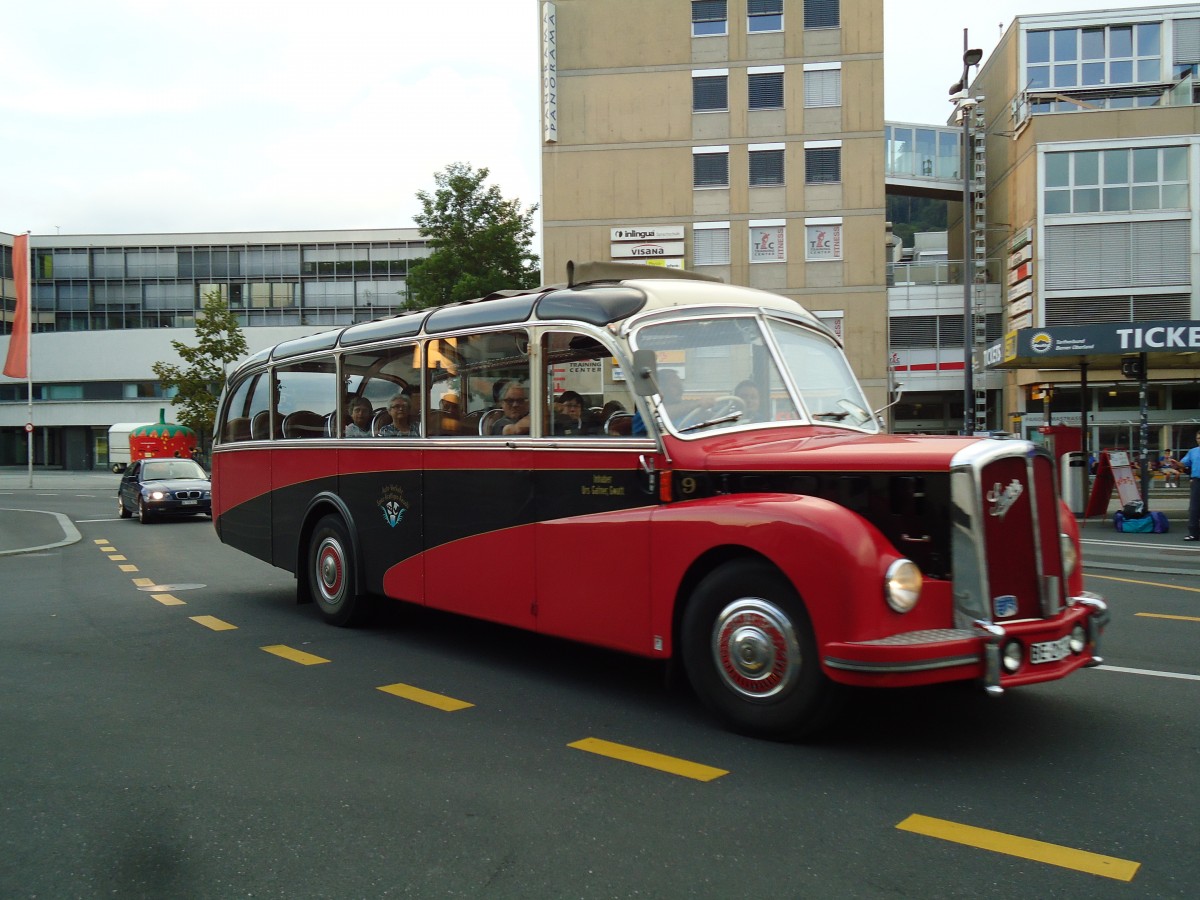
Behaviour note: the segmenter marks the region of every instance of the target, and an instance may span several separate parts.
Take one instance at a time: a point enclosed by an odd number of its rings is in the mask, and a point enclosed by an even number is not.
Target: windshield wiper
[[[839,422],[847,418],[851,414],[847,411],[841,411],[839,412],[825,412],[812,414],[813,419],[831,419]]]
[[[682,433],[688,432],[713,425],[735,421],[740,418],[742,414],[740,410],[728,414],[678,429]]]

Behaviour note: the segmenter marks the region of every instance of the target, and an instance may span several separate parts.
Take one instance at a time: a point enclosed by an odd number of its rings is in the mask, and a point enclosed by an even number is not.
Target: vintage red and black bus
[[[659,267],[598,263],[571,267],[569,283],[399,315],[292,340],[255,355],[233,374],[222,397],[212,462],[214,523],[222,541],[297,575],[298,593],[334,625],[361,619],[370,598],[393,598],[648,657],[678,660],[700,697],[732,728],[765,736],[801,736],[824,720],[837,684],[895,687],[975,679],[989,691],[1060,678],[1095,663],[1107,612],[1104,600],[1083,590],[1077,524],[1058,498],[1051,457],[1026,440],[883,435],[836,339],[819,320],[788,298]]]

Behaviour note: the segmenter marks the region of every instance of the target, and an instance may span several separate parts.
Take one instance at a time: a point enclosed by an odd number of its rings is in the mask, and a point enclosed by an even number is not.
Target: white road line
[[[1084,545],[1092,544],[1140,548],[1165,549],[1189,552],[1200,552],[1200,547],[1187,546],[1180,537],[1180,546],[1166,545],[1160,542],[1141,542],[1094,539],[1081,539],[1080,543]]]
[[[1186,680],[1200,681],[1200,675],[1187,674],[1183,673],[1174,673],[1106,665],[1101,665],[1096,667],[1096,669],[1123,673]]]

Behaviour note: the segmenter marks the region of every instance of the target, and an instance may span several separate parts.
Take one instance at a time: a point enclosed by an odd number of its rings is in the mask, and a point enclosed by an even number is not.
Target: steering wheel
[[[747,411],[745,402],[739,397],[735,395],[721,395],[715,399],[704,419],[718,418],[736,413],[744,417]]]

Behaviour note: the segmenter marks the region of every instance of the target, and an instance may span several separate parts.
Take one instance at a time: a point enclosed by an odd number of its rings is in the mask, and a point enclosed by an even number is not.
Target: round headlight
[[[897,559],[888,567],[885,577],[885,595],[888,605],[894,610],[900,613],[907,613],[915,607],[919,599],[923,581],[922,575],[916,564],[907,559]]]
[[[1023,653],[1021,644],[1016,640],[1008,642],[1004,645],[1002,653],[1002,664],[1005,670],[1010,673],[1015,673],[1021,666]]]
[[[1079,562],[1079,557],[1075,543],[1071,539],[1069,535],[1065,533],[1060,533],[1060,544],[1065,574],[1070,577],[1075,571]]]
[[[164,499],[166,493],[157,490],[150,493],[150,499],[157,501]]]
[[[1087,647],[1087,636],[1086,631],[1082,625],[1076,625],[1071,632],[1069,639],[1069,647],[1072,653],[1078,655]]]

